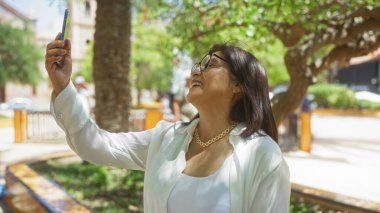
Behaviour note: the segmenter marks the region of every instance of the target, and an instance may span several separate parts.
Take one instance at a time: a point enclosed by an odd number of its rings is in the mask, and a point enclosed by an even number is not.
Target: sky
[[[66,0],[5,0],[5,2],[25,15],[29,17],[37,20],[36,23],[37,33],[39,36],[50,37],[54,38],[57,33],[61,31],[61,27],[64,14],[65,5]]]

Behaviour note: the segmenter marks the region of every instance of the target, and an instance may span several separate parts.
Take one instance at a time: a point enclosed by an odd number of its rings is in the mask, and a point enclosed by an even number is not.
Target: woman
[[[51,111],[57,122],[66,133],[69,146],[83,159],[95,163],[145,171],[144,188],[144,212],[151,212],[260,212],[288,212],[290,191],[289,169],[276,142],[278,138],[269,100],[266,72],[254,56],[238,47],[230,45],[215,45],[203,59],[192,68],[191,85],[187,98],[198,110],[198,116],[188,123],[172,123],[160,121],[155,128],[143,132],[113,133],[102,130],[87,116],[70,79],[71,71],[71,50],[70,41],[63,42],[58,40],[59,34],[54,42],[48,43],[45,65],[53,85],[53,93],[51,105]],[[64,67],[57,69],[56,62],[64,60]]]

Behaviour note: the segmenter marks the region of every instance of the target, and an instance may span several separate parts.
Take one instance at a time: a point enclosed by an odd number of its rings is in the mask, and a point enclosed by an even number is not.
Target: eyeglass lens
[[[195,64],[194,65],[191,70],[193,73],[198,67],[199,65],[200,67],[200,71],[202,72],[206,70],[210,62],[210,60],[211,56],[209,55],[205,55],[207,56],[204,56],[200,62]]]
[[[210,55],[206,55],[202,60],[200,64],[201,66],[201,71],[203,71],[207,69],[209,65],[211,56]]]

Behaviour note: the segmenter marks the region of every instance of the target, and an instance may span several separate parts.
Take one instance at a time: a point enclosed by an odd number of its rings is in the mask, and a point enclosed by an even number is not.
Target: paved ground
[[[351,117],[329,116],[313,115],[312,120],[312,130],[313,138],[312,153],[307,153],[300,151],[289,152],[285,153],[285,157],[289,165],[291,172],[291,182],[344,195],[357,198],[380,203],[380,130],[380,117],[373,118],[363,117]],[[31,158],[48,153],[69,150],[68,146],[64,144],[41,144],[29,143],[13,145],[13,129],[0,129],[0,185],[2,175],[6,164]]]
[[[380,117],[375,118],[357,117],[323,116],[313,115],[312,122],[312,128],[313,140],[311,153],[307,153],[300,151],[284,153],[291,171],[291,180],[292,182],[352,197],[380,203],[380,130]]]
[[[4,150],[4,149],[12,144],[14,140],[14,131],[13,127],[9,127],[11,128],[0,128],[0,150]]]

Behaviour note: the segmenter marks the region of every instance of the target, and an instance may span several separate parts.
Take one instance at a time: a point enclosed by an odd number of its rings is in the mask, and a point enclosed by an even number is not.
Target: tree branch
[[[307,57],[313,54],[322,47],[324,47],[331,44],[339,46],[349,43],[355,42],[366,32],[371,31],[376,32],[380,31],[380,19],[377,19],[378,14],[380,14],[380,7],[367,12],[365,16],[366,18],[361,23],[357,23],[352,20],[359,17],[355,17],[350,20],[348,20],[337,29],[332,28],[328,28],[324,29],[319,33],[312,36],[314,37],[307,40],[300,44],[297,48]],[[356,14],[362,14],[361,12]]]
[[[280,39],[285,47],[291,47],[297,44],[305,34],[306,30],[300,22],[294,24],[282,23],[267,22],[265,25],[276,37]]]
[[[306,13],[300,14],[297,16],[302,16],[313,17],[318,14],[322,12],[324,10],[326,10],[332,7],[332,6],[339,5],[342,7],[340,8],[344,8],[344,2],[340,0],[333,0],[324,4],[319,5]]]
[[[319,60],[309,65],[308,67],[313,75],[314,77],[330,67],[332,64],[336,63],[339,68],[346,66],[348,62],[351,58],[368,54],[374,51],[380,47],[380,31],[376,37],[374,41],[362,39],[358,40],[356,45],[354,47],[349,44],[338,46],[331,50],[328,55]]]
[[[269,22],[266,26],[275,36],[281,40],[285,47],[291,47],[296,45],[302,38],[306,33],[310,32],[305,28],[301,22],[293,23],[295,24],[281,23],[277,23]],[[304,16],[308,18],[312,17],[318,14],[324,10],[326,10],[336,5],[342,5],[343,3],[339,0],[334,0],[324,4],[320,5],[316,7],[308,12],[303,14],[298,14],[298,16]]]

